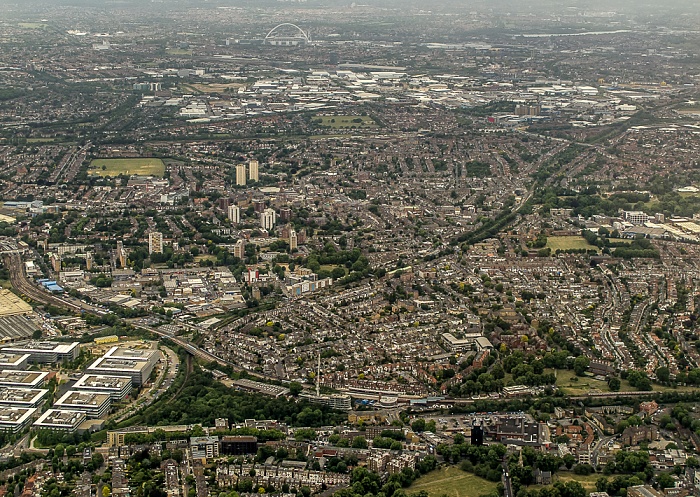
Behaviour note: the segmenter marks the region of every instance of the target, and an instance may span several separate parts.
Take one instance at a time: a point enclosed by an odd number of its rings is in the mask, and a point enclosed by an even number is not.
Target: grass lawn
[[[577,377],[573,370],[555,370],[557,378],[556,384],[565,394],[574,396],[585,395],[592,390],[598,390],[604,392],[610,392],[607,382],[596,379],[590,376],[582,377]],[[674,387],[655,384],[652,385],[652,391],[656,392],[677,391],[682,392],[697,391],[698,387],[684,386]],[[627,380],[621,380],[621,384],[620,391],[627,392],[636,391],[636,388],[632,387]],[[553,372],[549,368],[546,372]]]
[[[470,473],[465,472],[454,466],[438,469],[416,480],[409,488],[407,493],[416,493],[423,490],[427,491],[430,497],[438,497],[444,495],[451,497],[477,497],[481,495],[492,493],[496,490],[496,483],[480,478]]]
[[[557,250],[566,250],[577,249],[594,250],[599,251],[597,247],[590,244],[581,236],[552,236],[547,238],[547,245],[554,253]]]
[[[117,158],[109,159],[104,158],[100,159],[94,159],[91,163],[88,169],[88,173],[105,177],[110,177],[117,176],[121,174],[163,177],[165,170],[165,166],[162,160],[158,158]]]
[[[592,377],[577,377],[573,370],[555,370],[557,380],[556,385],[561,388],[564,393],[568,395],[584,395],[588,393],[592,390],[598,390],[604,392],[610,391],[606,382]],[[625,380],[622,380],[621,390],[633,390]],[[551,370],[547,370],[549,373]]]
[[[349,273],[348,269],[344,267],[346,266],[340,265],[321,265],[321,270],[325,270],[331,272],[332,272],[334,268],[340,267],[344,269],[346,275]]]
[[[345,129],[354,127],[359,128],[371,128],[377,126],[376,122],[370,117],[366,116],[342,115],[337,116],[320,116],[314,119],[314,121],[322,126],[337,129]]]
[[[216,256],[208,254],[209,255],[200,255],[194,258],[194,262],[198,263],[202,261],[210,260],[214,262],[216,262],[217,258]]]
[[[574,473],[570,472],[557,472],[553,477],[553,482],[560,481],[564,483],[571,481],[577,481],[584,487],[587,492],[596,492],[595,482],[603,475],[599,473],[595,473],[586,476],[582,475],[578,475]]]

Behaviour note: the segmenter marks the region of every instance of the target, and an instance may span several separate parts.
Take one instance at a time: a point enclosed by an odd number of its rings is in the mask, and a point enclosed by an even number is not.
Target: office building
[[[644,225],[648,220],[649,216],[644,213],[645,212],[639,211],[623,211],[623,219],[628,222],[634,225]]]
[[[26,388],[39,388],[43,385],[46,378],[49,374],[48,372],[34,371],[28,371],[24,370],[20,371],[10,370],[2,370],[0,373],[0,386],[4,386]]]
[[[218,437],[212,436],[203,436],[199,437],[190,437],[190,446],[193,459],[203,460],[214,458],[219,456],[219,441]]]
[[[102,418],[108,414],[111,404],[110,394],[84,391],[69,390],[54,403],[54,408],[59,409],[85,412],[88,418],[93,419]]]
[[[23,343],[19,343],[0,348],[0,353],[24,355],[29,354],[28,361],[32,363],[40,363],[49,364],[76,360],[80,350],[80,346],[79,342],[66,343],[46,341],[31,341]]]
[[[246,184],[246,169],[244,164],[240,164],[236,165],[236,185],[241,186],[245,186]]]
[[[269,232],[273,229],[276,222],[276,214],[273,208],[266,208],[261,214],[260,221],[261,219],[261,227]]]
[[[115,346],[104,355],[87,368],[86,373],[90,374],[112,376],[129,376],[134,386],[140,387],[147,382],[156,364],[160,358],[160,352],[156,350],[146,349],[131,349]]]
[[[9,370],[21,370],[26,369],[30,358],[30,354],[20,354],[8,353],[0,351],[0,370],[4,369]]]
[[[20,433],[30,422],[37,409],[30,407],[10,407],[2,406],[0,409],[0,431],[12,433]]]
[[[256,454],[257,450],[257,438],[253,436],[223,436],[221,439],[221,454],[230,455],[239,455]]]
[[[228,208],[228,217],[231,224],[236,224],[240,223],[240,208],[236,205],[230,205]]]
[[[163,253],[163,237],[162,233],[158,232],[150,232],[149,235],[149,254],[156,253]]]
[[[254,181],[259,181],[258,169],[259,165],[257,160],[251,160],[249,163],[249,177],[248,175],[249,180]]]
[[[49,390],[45,389],[40,389],[13,387],[0,387],[0,406],[9,407],[39,407],[44,401],[44,399]]]
[[[325,405],[337,410],[342,410],[347,411],[351,410],[351,399],[349,395],[338,394],[326,395],[318,394],[314,395],[309,393],[304,392],[300,394],[300,398],[307,400],[312,403]]]
[[[81,411],[73,411],[54,409],[50,409],[45,412],[34,422],[33,427],[37,429],[45,429],[55,431],[61,431],[70,433],[74,433],[78,428],[87,418],[86,413]]]
[[[90,374],[85,374],[72,386],[74,390],[109,394],[111,398],[112,402],[118,402],[124,399],[131,393],[132,387],[132,381],[130,376],[110,376]]]

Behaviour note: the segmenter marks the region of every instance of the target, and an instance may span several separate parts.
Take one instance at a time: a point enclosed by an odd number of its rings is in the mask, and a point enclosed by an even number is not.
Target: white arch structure
[[[264,42],[267,42],[275,37],[271,36],[280,28],[289,26],[295,28],[307,44],[311,41],[309,37],[300,27],[295,24],[291,23],[281,23],[270,30],[264,38]]]

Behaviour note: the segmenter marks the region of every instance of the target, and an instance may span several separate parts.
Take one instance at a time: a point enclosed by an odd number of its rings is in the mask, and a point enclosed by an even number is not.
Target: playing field
[[[340,115],[338,116],[320,116],[314,119],[314,122],[324,127],[329,127],[335,129],[362,128],[370,128],[375,127],[378,125],[371,117],[366,116]]]
[[[592,391],[596,391],[609,392],[610,390],[606,382],[590,377],[579,377],[571,370],[556,370],[556,376],[557,380],[556,385],[561,388],[564,393],[570,395],[585,395]],[[547,372],[551,372],[551,370],[547,370]],[[634,390],[629,388],[626,390]]]
[[[480,478],[470,473],[465,472],[454,466],[448,467],[436,470],[420,478],[409,487],[408,494],[415,493],[423,490],[427,491],[430,497],[440,497],[444,495],[451,497],[479,497],[479,496],[492,493],[496,491],[496,483]]]
[[[158,158],[128,158],[108,159],[94,159],[91,163],[88,170],[89,174],[107,177],[117,176],[121,174],[129,175],[152,176],[163,177],[165,170],[165,166],[162,160]]]
[[[552,236],[547,238],[547,245],[554,253],[557,250],[571,250],[573,249],[598,250],[598,248],[589,244],[582,236]]]

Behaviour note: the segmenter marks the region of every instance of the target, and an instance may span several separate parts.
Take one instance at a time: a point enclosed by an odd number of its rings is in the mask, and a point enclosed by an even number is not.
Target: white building
[[[6,387],[0,387],[0,406],[11,407],[20,407],[31,408],[38,407],[44,402],[44,398],[48,392],[48,389],[40,389],[13,387],[4,386]]]
[[[32,407],[8,407],[4,406],[0,408],[0,431],[15,433],[21,432],[30,422],[37,409]]]
[[[3,347],[0,352],[6,354],[15,354],[22,355],[29,354],[28,361],[34,363],[55,363],[75,360],[78,356],[80,350],[80,346],[79,342],[65,343],[45,341],[30,341],[24,343]]]
[[[54,404],[54,408],[68,410],[85,412],[89,418],[93,419],[102,418],[108,414],[111,404],[110,394],[104,393],[100,393],[94,392],[69,390],[58,400]]]
[[[80,424],[84,422],[87,418],[86,413],[81,411],[71,411],[55,409],[50,409],[45,412],[34,422],[33,426],[38,429],[44,429],[56,431],[63,431],[71,433],[75,432]]]
[[[160,352],[156,350],[144,349],[131,349],[115,346],[86,369],[86,373],[91,374],[111,376],[129,376],[132,380],[134,386],[141,386],[147,382],[160,357]]]
[[[267,208],[261,214],[261,227],[269,232],[273,229],[276,222],[276,214],[273,208]]]
[[[644,212],[638,211],[623,211],[623,219],[631,223],[631,224],[640,226],[645,224],[648,220],[648,216]]]
[[[228,208],[228,217],[231,223],[232,224],[236,224],[240,223],[240,208],[236,205],[230,205]]]
[[[132,384],[131,377],[127,376],[110,376],[90,374],[85,374],[72,386],[74,390],[95,392],[98,393],[108,393],[114,403],[122,400],[130,394],[132,389]]]

